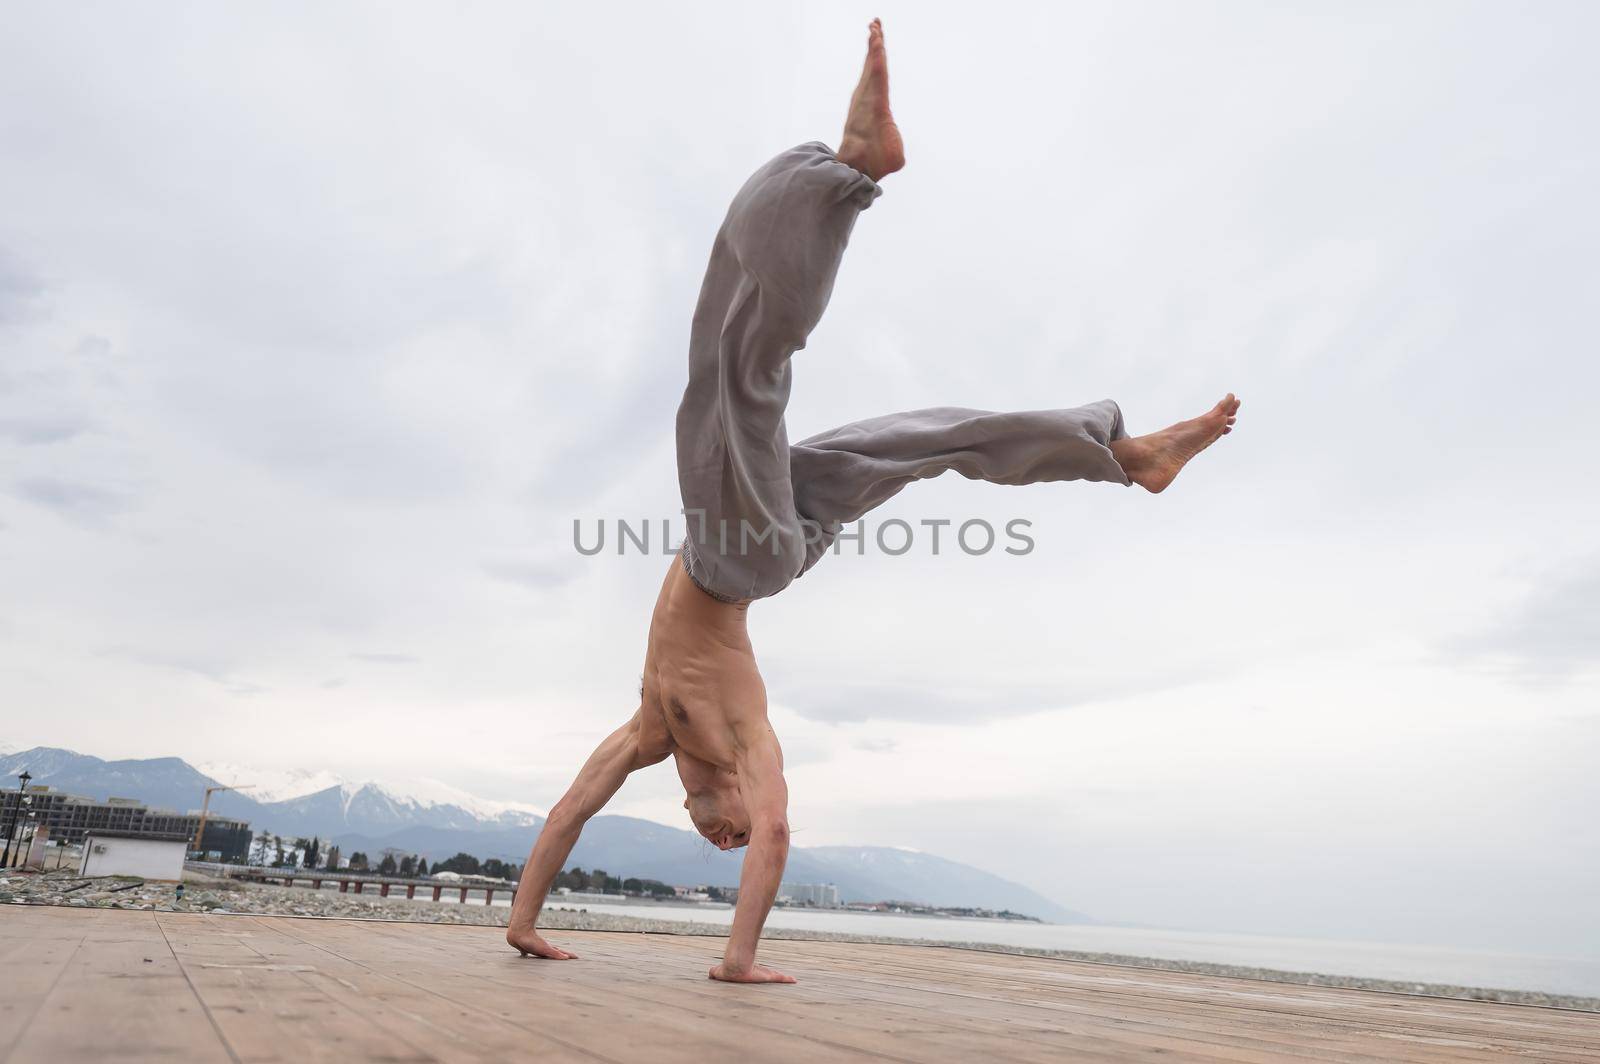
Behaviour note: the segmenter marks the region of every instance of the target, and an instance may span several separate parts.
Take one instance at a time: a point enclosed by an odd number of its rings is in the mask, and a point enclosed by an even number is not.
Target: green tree
[[[349,868],[353,871],[368,871],[368,860],[367,855],[359,851],[352,853],[349,859]]]
[[[380,862],[377,870],[380,875],[393,876],[397,870],[397,866],[393,854],[385,854]]]
[[[461,852],[443,862],[435,863],[434,868],[435,873],[441,870],[453,872],[463,875],[475,875],[480,873],[481,865],[477,858],[465,853]]]
[[[621,889],[626,893],[640,895],[649,895],[653,897],[661,897],[672,896],[676,893],[671,886],[660,881],[646,878],[630,878],[623,880]]]
[[[333,845],[327,850],[324,866],[331,870],[337,871],[339,866],[339,861],[341,856],[339,846]]]
[[[590,873],[585,872],[579,865],[557,875],[555,886],[577,891],[586,891],[592,889]]]
[[[305,852],[303,866],[307,868],[316,868],[319,855],[320,845],[320,840],[317,836],[312,838],[309,848]]]
[[[398,871],[400,876],[409,878],[415,874],[415,859],[412,855],[407,855],[400,861]]]

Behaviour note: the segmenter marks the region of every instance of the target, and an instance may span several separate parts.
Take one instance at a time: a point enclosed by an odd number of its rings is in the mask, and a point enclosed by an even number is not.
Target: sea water
[[[775,907],[767,920],[767,927],[1110,954],[1180,961],[1191,961],[1414,983],[1427,983],[1600,997],[1600,959],[1511,954],[1428,946],[1084,924],[1067,924]],[[639,918],[691,922],[727,927],[733,918],[732,908],[654,903],[564,902],[553,896],[548,906]],[[474,891],[467,904],[482,904],[482,895]],[[509,904],[509,898],[496,898],[495,905]],[[448,901],[459,896],[447,888]]]

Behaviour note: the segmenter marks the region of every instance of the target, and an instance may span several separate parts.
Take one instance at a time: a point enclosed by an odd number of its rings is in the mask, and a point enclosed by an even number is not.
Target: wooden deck
[[[555,939],[584,955],[576,962],[537,962],[512,955],[497,928],[4,905],[0,911],[0,1049],[15,1061],[203,1060],[207,1061],[498,1060],[655,1062],[782,1061],[1487,1061],[1600,1062],[1600,1018],[1592,1014],[1295,986],[937,948],[777,941],[763,946],[763,958],[802,980],[793,987],[735,987],[705,980],[721,940],[633,934],[561,933]]]

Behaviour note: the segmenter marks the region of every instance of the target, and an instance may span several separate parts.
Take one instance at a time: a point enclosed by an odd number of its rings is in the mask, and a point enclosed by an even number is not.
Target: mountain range
[[[372,782],[346,783],[326,774],[299,772],[271,776],[232,766],[205,766],[227,783],[242,777],[270,780],[253,795],[234,790],[213,794],[211,812],[249,821],[255,831],[332,840],[347,853],[359,850],[374,854],[388,847],[438,860],[460,852],[518,862],[525,859],[545,821],[535,807],[487,801],[444,785],[427,784],[419,795]],[[1028,888],[972,866],[920,852],[888,847],[792,846],[785,875],[786,882],[833,882],[847,901],[901,900],[933,905],[1006,909],[1061,922],[1090,922],[1088,917],[1065,908]],[[93,798],[130,797],[155,807],[189,812],[198,808],[206,788],[220,785],[217,778],[177,757],[111,761],[59,748],[39,747],[0,755],[0,779],[30,771],[34,783]],[[568,863],[672,883],[736,886],[743,855],[718,851],[692,832],[633,817],[602,815],[591,819]]]

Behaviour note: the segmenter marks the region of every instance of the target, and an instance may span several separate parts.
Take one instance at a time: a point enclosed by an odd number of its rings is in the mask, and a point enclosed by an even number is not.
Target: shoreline
[[[493,926],[505,926],[509,908],[361,895],[186,877],[184,901],[174,902],[174,886],[129,880],[92,881],[58,873],[21,875],[13,871],[0,882],[0,904],[149,909],[167,911]],[[923,946],[1150,969],[1198,975],[1461,1000],[1546,1007],[1600,1013],[1600,998],[1546,992],[1392,980],[1097,952],[1031,948],[973,941],[963,942],[773,927],[763,933],[765,941],[816,941]],[[623,916],[570,908],[553,901],[541,914],[540,929],[665,934],[688,937],[726,938],[725,926],[691,921]]]

